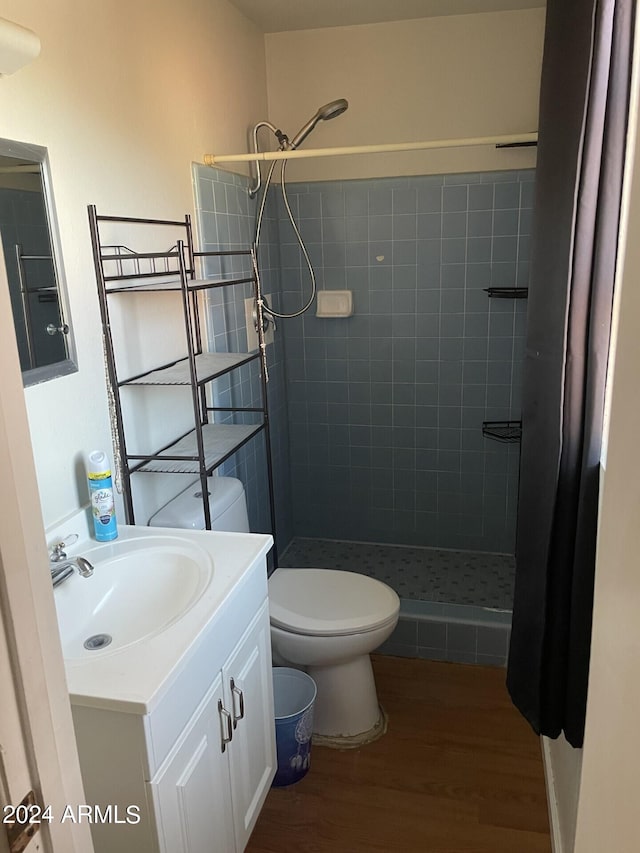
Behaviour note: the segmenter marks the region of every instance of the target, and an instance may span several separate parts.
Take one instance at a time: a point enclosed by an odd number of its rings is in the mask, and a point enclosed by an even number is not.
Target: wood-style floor
[[[503,669],[380,656],[373,656],[379,698],[389,717],[389,731],[378,741],[356,750],[342,751],[312,746],[312,767],[304,779],[289,788],[271,789],[246,853],[444,853],[549,853],[551,848],[539,741],[511,704],[504,685],[505,673]]]

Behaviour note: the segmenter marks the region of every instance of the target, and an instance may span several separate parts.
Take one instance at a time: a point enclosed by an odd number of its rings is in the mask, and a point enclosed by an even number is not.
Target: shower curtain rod
[[[536,145],[538,133],[508,135],[423,141],[403,143],[308,149],[283,150],[231,155],[223,155],[205,154],[204,159],[205,165],[214,166],[221,163],[262,161],[362,154],[368,154],[420,150],[454,148],[490,145],[501,147]]]

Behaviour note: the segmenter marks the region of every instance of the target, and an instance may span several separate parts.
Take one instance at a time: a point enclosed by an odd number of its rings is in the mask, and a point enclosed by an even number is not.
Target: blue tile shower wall
[[[199,231],[199,245],[203,251],[247,249],[253,242],[256,204],[248,198],[246,178],[224,171],[197,165],[193,168]],[[292,524],[288,440],[288,428],[284,372],[284,348],[282,336],[276,333],[274,344],[267,347],[269,377],[268,396],[274,486],[278,499],[276,503],[276,529],[279,546],[284,547],[292,538]],[[252,295],[252,286],[247,284],[231,288],[219,288],[209,292],[207,308],[208,339],[211,351],[247,351],[244,299]],[[250,526],[253,532],[271,532],[268,486],[263,439],[258,438],[245,446],[221,467],[220,473],[239,477],[245,486]],[[216,381],[213,390],[214,404],[223,407],[236,406],[248,407],[260,405],[261,389],[258,365],[255,361]],[[273,306],[277,308],[279,284],[279,245],[277,237],[277,217],[267,208],[260,258],[264,293],[274,294]],[[251,274],[251,264],[248,256],[208,261],[210,273],[225,272]],[[218,422],[255,422],[254,413],[217,415]]]
[[[298,184],[289,184],[289,200],[316,268],[319,288],[353,290],[355,315],[346,319],[319,319],[311,312],[284,324],[295,535],[503,552],[514,550],[519,446],[500,444],[482,436],[482,421],[520,419],[521,373],[526,317],[526,300],[489,299],[483,288],[527,285],[534,171],[529,171]],[[298,308],[308,284],[294,236],[280,204],[279,215],[281,277],[284,309]]]

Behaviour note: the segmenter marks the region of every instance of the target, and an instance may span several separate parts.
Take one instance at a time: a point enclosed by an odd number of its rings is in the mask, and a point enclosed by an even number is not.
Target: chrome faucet
[[[53,587],[57,586],[66,580],[74,573],[75,568],[83,578],[90,577],[94,571],[93,565],[86,559],[80,556],[68,558],[64,549],[70,542],[58,542],[52,549],[49,556],[50,562],[50,570]]]

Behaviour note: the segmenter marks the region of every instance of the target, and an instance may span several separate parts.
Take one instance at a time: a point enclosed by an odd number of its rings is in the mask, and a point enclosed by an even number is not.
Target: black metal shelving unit
[[[275,506],[267,402],[267,371],[263,332],[258,328],[259,345],[257,352],[204,352],[202,340],[198,294],[202,291],[251,283],[256,296],[258,291],[255,275],[196,277],[196,264],[211,258],[250,256],[251,250],[194,252],[190,217],[175,221],[98,215],[95,206],[89,205],[88,212],[102,324],[109,393],[115,417],[114,427],[119,445],[126,523],[136,524],[130,477],[137,473],[194,474],[200,478],[205,526],[210,531],[211,525],[207,480],[211,473],[257,435],[264,434],[272,532],[275,541]],[[179,295],[184,322],[186,354],[183,358],[159,365],[142,373],[124,378],[119,377],[108,302],[116,294],[160,293],[174,292]],[[194,427],[168,444],[143,455],[129,454],[121,400],[121,388],[140,387],[190,387]],[[208,404],[207,389],[214,380],[254,361],[259,363],[261,383],[261,404],[256,407],[221,407]],[[101,223],[131,226],[178,229],[185,237],[165,252],[136,252],[124,245],[105,245],[101,238]],[[256,413],[260,422],[251,424],[222,424],[209,421],[216,412]]]

